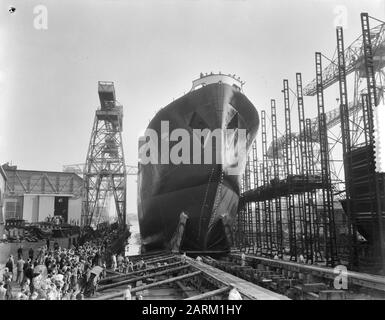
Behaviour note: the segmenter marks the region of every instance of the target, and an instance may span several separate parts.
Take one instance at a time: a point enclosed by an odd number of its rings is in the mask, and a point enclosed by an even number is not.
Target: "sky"
[[[123,136],[126,164],[137,165],[137,141],[156,111],[190,90],[192,81],[198,77],[200,72],[236,73],[245,83],[244,92],[257,108],[270,110],[270,98],[277,99],[279,131],[283,132],[282,79],[289,79],[290,86],[294,88],[295,72],[302,72],[304,85],[314,78],[314,52],[319,51],[332,58],[335,48],[335,23],[343,23],[345,28],[345,45],[351,42],[360,35],[360,12],[367,12],[378,19],[385,20],[385,0],[258,0],[158,0],[65,0],[1,0],[0,8],[0,163],[10,162],[22,169],[61,171],[63,165],[85,162],[95,111],[99,103],[97,91],[97,81],[114,81],[117,99],[124,107]],[[136,177],[128,177],[127,212],[136,212]],[[39,4],[47,7],[47,29],[35,29],[38,12],[34,11]],[[334,86],[325,93],[326,110],[335,108],[339,90]],[[306,117],[316,116],[315,99],[305,97]],[[9,13],[9,5],[17,8],[13,14]]]

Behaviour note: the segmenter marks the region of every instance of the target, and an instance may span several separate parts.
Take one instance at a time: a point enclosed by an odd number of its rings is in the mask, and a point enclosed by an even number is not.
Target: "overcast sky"
[[[321,51],[331,58],[335,49],[335,22],[344,21],[346,45],[360,35],[360,12],[366,12],[385,21],[385,5],[383,0],[301,0],[252,1],[248,0],[158,0],[92,0],[64,1],[2,0],[0,6],[0,163],[10,161],[21,169],[61,171],[62,165],[85,162],[95,110],[98,106],[97,81],[115,81],[116,97],[124,105],[124,149],[127,164],[137,165],[137,139],[157,110],[190,90],[192,80],[198,77],[200,72],[220,71],[239,75],[246,82],[244,92],[259,110],[263,108],[270,110],[270,98],[277,98],[280,125],[282,129],[282,79],[288,78],[293,89],[295,72],[302,72],[305,84],[314,77],[314,51]],[[48,30],[34,29],[34,7],[40,4],[46,6],[48,11]],[[136,212],[136,185],[134,177],[128,177],[128,212]],[[310,117],[316,115],[315,98],[305,98],[306,115]],[[328,110],[335,106],[335,98],[339,95],[336,87],[327,92]],[[17,9],[12,15],[7,11],[11,4]]]

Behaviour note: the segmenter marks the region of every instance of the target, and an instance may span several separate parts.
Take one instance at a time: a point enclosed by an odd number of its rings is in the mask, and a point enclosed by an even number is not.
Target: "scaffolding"
[[[262,156],[258,157],[257,148],[258,143],[254,141],[252,151],[246,166],[247,183],[240,198],[240,208],[253,216],[241,223],[252,223],[254,241],[247,240],[256,254],[289,259],[296,262],[302,254],[307,263],[324,263],[330,267],[347,260],[350,267],[362,270],[369,264],[385,271],[385,243],[384,174],[376,172],[376,144],[374,134],[374,110],[384,99],[385,61],[382,57],[385,52],[385,23],[362,12],[361,17],[362,34],[348,47],[344,48],[343,31],[341,27],[336,27],[337,45],[336,56],[326,67],[322,68],[322,52],[315,52],[315,79],[302,89],[302,73],[296,73],[296,93],[290,89],[287,79],[283,80],[284,135],[277,137],[277,119],[276,100],[271,99],[271,143],[268,149],[265,109],[261,111]],[[324,90],[338,82],[339,88],[339,104],[336,109],[325,111]],[[306,118],[303,96],[316,96],[317,118]],[[292,121],[290,98],[290,90],[295,95],[298,108],[298,132],[292,132]],[[333,151],[337,144],[341,145],[343,177],[339,177],[334,167]],[[354,73],[353,101],[348,101],[347,75]],[[336,205],[341,205],[347,217],[338,216],[340,225],[336,221]],[[368,27],[370,18],[382,23],[374,28]],[[342,127],[337,135],[330,131],[338,124]],[[343,232],[347,232],[347,244],[343,240]],[[365,244],[358,238],[361,234],[366,240]]]

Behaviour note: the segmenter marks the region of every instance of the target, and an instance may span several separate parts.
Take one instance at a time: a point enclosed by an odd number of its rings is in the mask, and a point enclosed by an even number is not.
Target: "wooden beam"
[[[151,258],[157,256],[155,257],[165,256],[163,255],[168,255],[172,254],[168,251],[161,250],[163,251],[157,251],[146,253],[134,255],[129,256],[130,260],[140,260],[137,258],[144,258],[146,257]]]
[[[196,295],[195,293],[193,294],[189,292],[193,291],[197,291],[192,288],[186,286],[180,281],[176,281],[177,286],[180,288],[187,297],[188,298],[194,296],[194,294]]]
[[[133,293],[145,290],[154,287],[165,284],[168,284],[177,281],[193,277],[198,275],[202,273],[202,271],[196,271],[194,272],[175,277],[160,281],[149,284],[134,288],[130,292]],[[123,295],[125,291],[126,290],[122,290],[122,291],[114,293],[103,295],[96,298],[90,300],[106,300],[118,297]]]
[[[184,299],[182,300],[201,300],[215,296],[221,294],[228,292],[232,288],[229,286],[227,287],[225,287],[217,289],[212,291],[206,292],[202,294],[194,296]]]
[[[169,269],[150,274],[143,275],[138,277],[136,277],[118,282],[101,286],[97,289],[97,291],[101,291],[123,285],[123,284],[127,284],[141,280],[151,277],[153,277],[170,273],[192,267],[189,265],[184,265],[175,268]]]
[[[176,266],[181,264],[181,262],[177,262],[169,264],[167,266],[151,267],[146,269],[134,271],[126,274],[120,274],[108,277],[101,279],[99,283],[105,283],[105,282],[121,278],[125,278],[138,274],[145,272],[155,271],[157,270],[164,269],[164,268]]]
[[[174,255],[170,255],[170,256],[163,257],[148,259],[147,260],[143,259],[147,264],[151,263],[151,264],[163,261],[165,261],[177,258],[178,257]]]

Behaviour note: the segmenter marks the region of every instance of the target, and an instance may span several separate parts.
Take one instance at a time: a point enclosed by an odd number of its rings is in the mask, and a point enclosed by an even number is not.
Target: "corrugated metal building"
[[[25,170],[20,170],[15,166],[10,166],[6,163],[3,168],[7,177],[7,184],[4,202],[4,215],[5,219],[23,219],[27,222],[33,223],[45,221],[47,217],[62,216],[64,222],[75,224],[79,224],[81,215],[83,179],[75,173]]]

